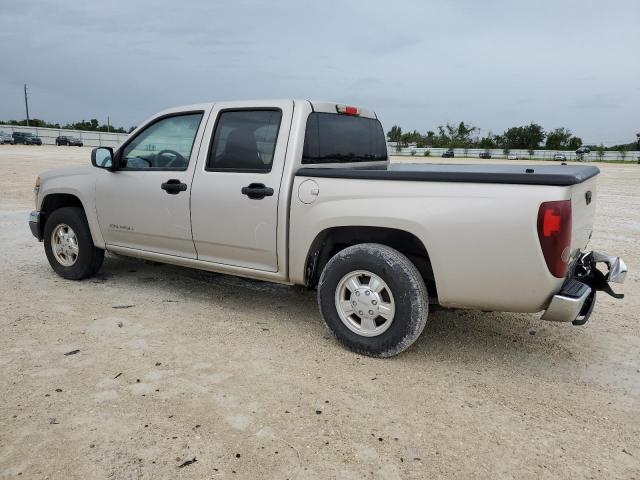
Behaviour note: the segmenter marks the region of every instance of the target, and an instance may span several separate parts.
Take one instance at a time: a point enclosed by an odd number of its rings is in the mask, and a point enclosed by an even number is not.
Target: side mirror
[[[92,150],[91,155],[91,161],[93,166],[99,168],[105,169],[111,171],[115,171],[115,164],[113,150],[111,147],[97,147]]]

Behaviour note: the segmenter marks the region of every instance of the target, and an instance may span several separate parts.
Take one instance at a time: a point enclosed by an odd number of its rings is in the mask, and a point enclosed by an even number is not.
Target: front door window
[[[119,165],[120,170],[158,170],[179,171],[187,169],[193,145],[203,114],[199,112],[197,113],[185,114],[163,118],[155,122],[140,133],[129,143],[124,148]]]

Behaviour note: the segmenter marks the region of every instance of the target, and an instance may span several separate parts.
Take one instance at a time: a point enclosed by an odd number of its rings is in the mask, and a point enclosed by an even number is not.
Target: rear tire
[[[328,328],[339,341],[355,352],[374,357],[388,357],[396,355],[407,349],[421,334],[426,324],[429,304],[426,286],[417,268],[405,255],[385,245],[370,243],[348,247],[332,257],[323,270],[318,285],[318,301],[321,313]]]
[[[44,231],[44,245],[47,258],[54,271],[63,278],[74,280],[80,280],[91,276],[98,272],[103,262],[104,256],[104,250],[95,247],[84,211],[78,207],[64,207],[51,212],[46,221]]]

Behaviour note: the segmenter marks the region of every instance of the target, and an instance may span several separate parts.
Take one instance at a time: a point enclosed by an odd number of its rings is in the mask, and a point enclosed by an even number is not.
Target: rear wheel
[[[327,326],[336,338],[346,346],[356,352],[374,357],[390,357],[407,349],[420,335],[426,324],[428,313],[428,295],[423,279],[414,264],[400,252],[381,244],[360,244],[346,248],[330,259],[322,273],[318,287],[318,300],[321,312]]]
[[[104,250],[99,249],[94,246],[88,224],[83,209],[78,207],[65,207],[54,211],[47,219],[44,231],[44,247],[49,262],[54,271],[63,278],[78,280],[94,275],[101,267],[104,257]]]

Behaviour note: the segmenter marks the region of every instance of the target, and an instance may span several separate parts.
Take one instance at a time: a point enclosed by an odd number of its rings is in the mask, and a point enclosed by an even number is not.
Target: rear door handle
[[[252,183],[246,187],[242,187],[241,192],[243,195],[247,195],[251,199],[262,199],[267,196],[273,196],[274,192],[273,188],[267,187],[261,183]]]
[[[171,179],[161,184],[161,189],[165,190],[169,194],[175,195],[182,191],[187,191],[187,184],[183,183],[178,179]]]

